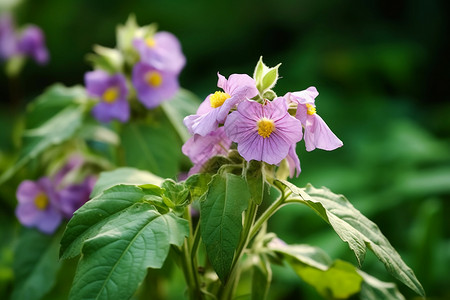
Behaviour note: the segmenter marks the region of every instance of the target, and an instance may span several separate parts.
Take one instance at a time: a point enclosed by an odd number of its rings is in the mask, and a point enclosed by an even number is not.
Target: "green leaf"
[[[358,272],[364,280],[361,287],[360,298],[367,300],[376,300],[380,299],[387,300],[405,300],[404,296],[399,292],[395,284],[390,282],[384,282],[379,280],[360,270]]]
[[[187,115],[195,114],[199,105],[202,101],[196,95],[184,89],[180,89],[174,97],[169,101],[165,101],[161,103],[161,105],[171,123],[180,137],[183,142],[186,142],[191,136],[183,122],[183,120]]]
[[[251,198],[257,205],[261,204],[264,196],[265,184],[265,177],[263,173],[264,171],[263,163],[258,161],[253,160],[248,162],[245,171],[245,178],[247,182],[248,188],[250,192]]]
[[[116,218],[125,211],[143,202],[146,195],[158,195],[157,191],[149,189],[144,189],[140,187],[131,185],[116,185],[104,191],[95,198],[90,200],[75,212],[68,224],[61,241],[60,256],[63,260],[79,255],[84,241],[98,234],[103,226],[108,222]],[[162,193],[162,190],[158,192]]]
[[[192,201],[195,201],[202,197],[207,191],[209,182],[211,181],[212,175],[208,173],[199,173],[193,175],[186,179],[185,184],[188,188],[189,189]]]
[[[59,245],[60,235],[56,234],[52,236],[46,235],[41,233],[36,230],[23,228],[14,251],[15,255],[14,263],[15,283],[11,299],[16,300],[27,299],[31,300],[36,299],[41,299],[52,287],[55,283],[58,271],[62,265],[57,258]]]
[[[152,184],[160,186],[163,181],[163,179],[149,172],[127,167],[121,167],[123,168],[118,168],[112,171],[102,172],[94,187],[93,191],[91,193],[91,197],[93,198],[97,196],[102,192],[107,189],[113,186],[121,184],[134,185]]]
[[[83,255],[80,260],[74,280],[69,299],[128,299],[132,296],[147,274],[147,268],[161,268],[169,252],[171,244],[181,246],[185,238],[189,233],[189,226],[187,220],[177,217],[172,213],[162,215],[156,211],[150,203],[138,203],[107,222],[96,235],[85,241],[82,251]]]
[[[0,177],[0,184],[8,179],[23,166],[52,146],[60,144],[70,139],[81,126],[83,117],[83,107],[68,106],[53,117],[37,128],[27,130],[24,134],[24,146],[21,150],[17,162]]]
[[[251,299],[260,300],[267,299],[268,294],[272,277],[272,271],[268,260],[265,255],[259,256],[253,256],[252,290]]]
[[[201,202],[200,209],[201,221],[200,226],[202,238],[211,264],[222,282],[225,282],[229,274],[235,250],[238,244],[242,227],[242,213],[247,207],[250,199],[250,195],[245,180],[238,176],[227,173],[215,175],[209,185],[209,188],[204,201]]]
[[[305,204],[311,208],[321,217],[330,224],[342,240],[348,243],[349,247],[353,250],[360,265],[361,265],[364,259],[367,247],[372,251],[385,266],[390,273],[421,296],[425,294],[423,288],[411,269],[404,263],[400,256],[381,232],[376,224],[369,220],[356,209],[351,204],[344,196],[335,194],[325,188],[317,189],[309,184],[305,189],[301,189],[286,181],[277,181],[288,188],[292,194],[287,201],[297,202]]]
[[[163,119],[156,123],[136,123],[130,122],[124,125],[121,135],[122,146],[124,150],[126,165],[140,169],[147,170],[157,175],[165,178],[174,177],[177,175],[181,158],[182,157],[180,140],[167,119]]]
[[[278,64],[278,65],[274,67],[269,69],[269,71],[265,74],[264,75],[262,79],[261,90],[261,92],[264,91],[271,89],[276,83],[278,79],[278,69],[281,64]]]
[[[268,68],[263,62],[262,57],[263,56],[261,56],[255,68],[254,72],[253,77],[255,81],[255,82],[259,83],[262,79],[262,77],[265,72]]]

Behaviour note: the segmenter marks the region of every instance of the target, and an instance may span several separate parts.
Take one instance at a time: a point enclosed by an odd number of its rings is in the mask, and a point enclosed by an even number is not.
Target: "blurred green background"
[[[450,211],[450,105],[447,91],[449,82],[449,46],[444,41],[450,35],[447,5],[445,0],[361,1],[352,0],[308,1],[281,0],[275,1],[186,1],[176,0],[142,1],[43,0],[39,1],[20,1],[13,11],[18,26],[33,22],[44,30],[51,58],[47,66],[41,67],[29,61],[18,79],[11,83],[2,72],[0,79],[0,166],[5,165],[15,148],[12,131],[26,104],[52,83],[60,82],[66,85],[83,84],[83,74],[91,69],[85,58],[94,44],[115,47],[115,26],[126,21],[129,14],[134,13],[140,25],[157,22],[160,30],[172,31],[180,40],[188,62],[180,78],[181,85],[203,98],[216,90],[217,72],[227,76],[233,73],[251,73],[261,54],[266,64],[272,66],[281,62],[280,79],[276,88],[279,95],[316,86],[320,94],[316,101],[318,113],[344,143],[344,147],[332,152],[317,150],[308,154],[301,143],[298,147],[302,168],[302,174],[292,181],[302,186],[309,182],[316,186],[326,186],[336,193],[342,193],[364,214],[375,222],[415,272],[431,299],[450,299],[450,228],[448,218]],[[289,243],[309,243],[323,248],[334,258],[344,258],[356,264],[356,259],[325,223],[304,207],[290,208],[278,212],[270,223],[271,229]],[[3,199],[0,214],[1,241],[0,280],[10,278],[9,267],[13,256],[8,247],[13,239],[7,224],[13,219],[14,183],[0,188]],[[314,299],[319,297],[287,268],[275,268],[271,299]],[[368,255],[362,269],[384,280],[394,280],[372,256]],[[415,297],[411,291],[399,284],[400,291],[409,298]],[[8,284],[0,284],[1,289],[9,289]],[[8,1],[0,0],[4,8]],[[13,85],[18,94],[12,95]]]

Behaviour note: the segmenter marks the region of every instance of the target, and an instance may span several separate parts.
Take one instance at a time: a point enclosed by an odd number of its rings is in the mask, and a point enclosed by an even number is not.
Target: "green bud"
[[[124,60],[122,55],[120,51],[116,49],[104,47],[103,46],[95,45],[94,48],[95,54],[87,54],[87,58],[93,65],[95,69],[102,69],[110,73],[114,73],[122,71],[123,67]]]
[[[255,68],[253,76],[255,80],[257,89],[259,90],[260,96],[261,94],[263,99],[265,92],[269,91],[273,87],[274,87],[279,77],[278,74],[278,69],[281,64],[279,64],[272,68],[267,67],[263,62],[261,56]],[[273,92],[267,95],[272,97],[275,93]]]
[[[267,99],[272,101],[273,100],[277,97],[276,93],[272,90],[266,90],[268,91],[264,92],[263,97],[262,95],[263,99]]]

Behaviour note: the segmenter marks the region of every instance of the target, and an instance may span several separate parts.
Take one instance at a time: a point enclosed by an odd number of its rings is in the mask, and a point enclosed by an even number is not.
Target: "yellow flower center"
[[[156,41],[152,38],[150,37],[145,40],[145,41],[148,47],[151,48],[152,48],[156,46]]]
[[[160,73],[156,71],[151,71],[147,73],[145,77],[147,84],[153,87],[158,87],[162,84],[163,80],[163,79]]]
[[[41,192],[35,197],[34,202],[36,206],[39,210],[45,210],[45,209],[48,205],[49,202],[47,197],[45,193]]]
[[[210,101],[211,107],[216,108],[221,106],[227,99],[231,97],[228,93],[220,92],[221,91],[217,91],[212,95],[210,97]]]
[[[307,110],[307,114],[310,115],[314,115],[316,112],[316,108],[310,104],[306,104]]]
[[[111,87],[107,89],[106,90],[102,96],[103,100],[108,103],[114,103],[117,99],[119,95],[119,89],[116,87]]]
[[[258,128],[258,134],[264,138],[270,137],[271,133],[275,130],[275,126],[274,121],[266,118],[261,118],[263,119],[258,120],[257,124]]]

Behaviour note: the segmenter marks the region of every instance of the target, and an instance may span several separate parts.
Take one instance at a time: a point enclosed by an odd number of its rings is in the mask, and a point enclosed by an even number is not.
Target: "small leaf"
[[[222,282],[225,282],[229,274],[235,250],[238,244],[242,228],[242,212],[247,208],[250,196],[245,180],[238,176],[227,173],[215,175],[209,185],[209,188],[204,201],[201,202],[200,210],[201,220],[200,226],[202,239],[205,245],[210,262]]]
[[[192,201],[196,201],[197,200],[207,192],[209,182],[211,181],[212,175],[208,173],[199,173],[193,175],[186,179],[185,184],[185,185],[188,189],[190,192],[191,197]]]
[[[261,82],[262,78],[262,77],[264,73],[268,68],[263,62],[262,57],[263,56],[261,56],[255,68],[254,72],[253,77],[256,83]]]
[[[309,184],[305,189],[301,189],[286,181],[277,181],[277,184],[281,184],[287,187],[292,193],[288,200],[305,204],[314,210],[321,217],[330,224],[342,240],[348,243],[349,247],[353,250],[360,265],[361,265],[364,259],[367,247],[372,251],[385,266],[390,273],[418,294],[424,296],[424,290],[411,269],[404,263],[400,256],[381,232],[376,224],[369,220],[353,207],[349,201],[344,196],[335,194],[325,188],[317,189]]]
[[[189,227],[187,221],[177,217],[172,213],[161,215],[148,203],[139,203],[122,212],[119,216],[109,220],[96,235],[85,241],[82,251],[82,256],[79,263],[70,294],[70,299],[128,299],[133,295],[141,281],[145,278],[148,268],[161,268],[169,252],[170,244],[181,246],[185,238],[189,233]]]
[[[270,68],[268,72],[265,74],[264,75],[262,79],[261,92],[264,91],[271,89],[276,83],[278,79],[278,69],[281,64],[280,64],[273,68]]]
[[[14,265],[15,283],[11,299],[13,300],[30,299],[28,300],[40,299],[50,290],[55,283],[58,271],[61,267],[61,263],[57,259],[59,245],[60,235],[56,234],[52,236],[46,235],[41,233],[36,230],[23,228],[14,251],[15,255]]]
[[[149,172],[127,167],[121,167],[123,168],[118,168],[112,171],[102,172],[94,187],[93,191],[91,193],[91,198],[98,196],[101,192],[113,186],[121,184],[134,185],[141,185],[146,184],[161,185],[163,179]]]
[[[399,291],[394,283],[381,281],[360,270],[357,271],[365,281],[362,283],[360,295],[361,299],[370,300],[376,300],[380,299],[387,300],[404,300],[404,297]]]

